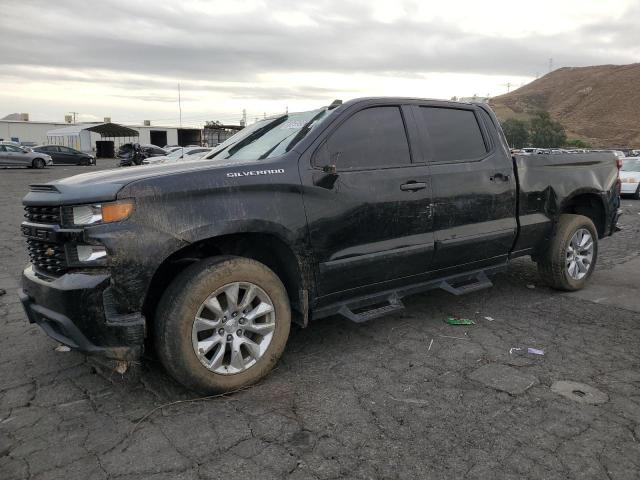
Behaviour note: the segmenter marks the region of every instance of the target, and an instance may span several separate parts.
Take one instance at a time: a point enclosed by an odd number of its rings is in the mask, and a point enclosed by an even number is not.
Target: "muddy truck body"
[[[601,153],[512,157],[494,113],[485,105],[401,98],[366,98],[303,113],[284,115],[256,122],[221,144],[204,160],[90,173],[33,186],[23,201],[26,214],[22,227],[31,261],[24,271],[20,296],[30,321],[39,324],[48,335],[71,348],[125,362],[141,358],[145,350],[156,352],[171,375],[188,387],[203,392],[229,391],[256,381],[271,369],[283,351],[292,321],[306,327],[310,321],[337,314],[359,323],[403,308],[402,297],[438,287],[457,295],[491,286],[491,277],[515,257],[531,256],[547,284],[566,291],[582,288],[596,266],[598,240],[615,232],[619,209],[618,167],[615,156]]]

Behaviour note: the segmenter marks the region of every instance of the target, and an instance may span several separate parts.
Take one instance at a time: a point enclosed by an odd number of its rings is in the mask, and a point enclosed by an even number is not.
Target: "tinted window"
[[[62,153],[68,153],[66,154],[75,153],[72,149],[63,146],[59,146],[61,147],[58,147]]]
[[[59,152],[59,147],[55,146],[49,146],[44,148],[44,150],[48,152]]]
[[[465,161],[477,159],[485,155],[487,151],[474,111],[449,108],[421,107],[421,112],[427,127],[435,161],[439,162],[448,161]]]
[[[20,153],[24,151],[20,148],[12,145],[5,145],[6,151]]]
[[[399,107],[391,106],[369,108],[356,113],[344,122],[329,138],[326,143],[325,153],[321,154],[322,162],[328,161],[339,169],[360,169],[406,165],[411,163],[408,143],[403,121]]]

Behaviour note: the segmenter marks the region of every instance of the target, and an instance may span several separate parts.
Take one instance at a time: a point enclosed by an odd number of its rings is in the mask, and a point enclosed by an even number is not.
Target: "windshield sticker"
[[[285,170],[283,169],[271,169],[269,170],[243,171],[237,172],[228,172],[226,175],[227,177],[232,178],[265,175],[284,174]]]

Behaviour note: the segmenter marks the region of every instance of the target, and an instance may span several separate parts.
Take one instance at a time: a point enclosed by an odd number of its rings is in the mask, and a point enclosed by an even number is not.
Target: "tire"
[[[640,185],[639,185],[635,192],[632,196],[632,198],[636,200],[640,200]]]
[[[46,164],[44,160],[39,158],[37,158],[32,161],[32,168],[38,169],[42,169],[45,168]]]
[[[543,280],[552,288],[565,291],[573,291],[582,289],[595,269],[598,251],[598,240],[597,231],[592,221],[583,215],[562,214],[557,224],[554,235],[551,240],[546,251],[541,254],[538,260],[538,271]],[[581,255],[589,250],[575,249],[571,243],[575,235],[586,231],[590,235],[592,244],[591,258],[585,266],[587,255]],[[576,258],[582,257],[584,259],[571,262],[568,258],[573,254],[569,252],[570,243],[573,251],[580,251]],[[586,235],[582,237],[585,241],[584,246],[588,246]],[[580,271],[580,266],[585,267],[587,271]]]
[[[188,388],[206,395],[237,390],[257,382],[270,372],[283,352],[289,335],[291,320],[290,304],[285,287],[273,271],[257,261],[240,257],[215,257],[198,262],[190,266],[178,275],[165,292],[158,306],[154,334],[155,347],[161,362],[172,377]],[[246,298],[251,283],[255,287],[252,291],[257,292],[256,300],[246,309],[246,316],[241,310],[225,305],[228,300],[227,290],[238,284],[242,285],[234,303],[241,305]],[[270,303],[273,311],[255,319],[265,323],[259,323],[249,319],[253,312]],[[212,298],[219,309],[219,314],[205,306],[204,302]],[[263,336],[255,333],[256,328],[271,328],[273,333]],[[248,365],[245,370],[233,371],[238,363],[238,354],[242,360],[239,365]],[[262,351],[259,355],[251,356],[251,351],[257,344]],[[221,350],[225,352],[218,366],[213,369]],[[233,310],[240,314],[232,319]],[[247,348],[250,344],[246,340],[253,342],[252,348]],[[213,293],[221,291],[217,296],[212,297]],[[196,332],[202,326],[208,326]],[[213,347],[206,346],[214,343]]]

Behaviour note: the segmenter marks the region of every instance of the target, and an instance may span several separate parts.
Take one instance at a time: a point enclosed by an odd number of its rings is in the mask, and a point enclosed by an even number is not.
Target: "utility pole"
[[[179,125],[181,129],[182,127],[182,119],[181,100],[181,93],[180,84],[178,81],[178,94],[179,114]]]
[[[243,108],[242,113],[241,125],[244,127],[247,125],[247,116],[246,109],[244,109]]]
[[[550,74],[553,70],[553,58],[549,58],[549,72]]]
[[[76,115],[80,113],[78,112],[70,112],[68,113],[73,115],[73,124],[76,124]]]

